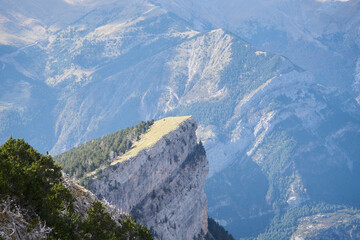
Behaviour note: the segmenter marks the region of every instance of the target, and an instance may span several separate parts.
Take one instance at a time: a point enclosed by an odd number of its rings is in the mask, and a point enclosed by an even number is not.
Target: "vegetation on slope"
[[[117,131],[112,134],[106,135],[100,138],[89,141],[81,145],[59,155],[53,159],[62,167],[64,172],[72,178],[80,179],[85,176],[86,173],[89,173],[97,169],[102,166],[107,166],[119,156],[123,154],[131,148],[134,141],[139,140],[141,135],[147,131],[153,124],[154,120],[145,122],[141,122],[133,127],[129,127],[125,129]]]
[[[240,239],[253,240],[257,239],[260,240],[268,240],[289,239],[294,233],[297,229],[299,225],[299,219],[317,214],[322,214],[335,212],[342,209],[346,209],[346,206],[329,204],[324,202],[315,202],[309,201],[299,206],[290,208],[276,212],[274,217],[271,221],[267,228],[264,232],[257,236],[252,237],[242,238]],[[258,224],[255,221],[254,224]]]
[[[142,150],[150,147],[160,140],[163,136],[176,129],[183,121],[187,120],[191,116],[185,116],[181,117],[170,117],[154,122],[154,120],[145,122],[141,122],[133,127],[130,127],[85,143],[55,157],[55,161],[62,167],[65,173],[69,175],[69,177],[77,179],[82,184],[84,184],[84,177],[96,172],[96,170],[118,162],[123,161],[138,154]]]
[[[194,101],[190,103],[177,106],[176,108],[163,115],[168,116],[191,115],[198,123],[206,125],[215,125],[221,129],[227,125],[227,121],[233,117],[235,113],[234,111],[237,105],[248,96],[257,91],[273,79],[283,73],[286,73],[296,69],[296,66],[286,62],[282,56],[269,53],[259,55],[254,53],[258,50],[243,41],[238,39],[232,42],[231,53],[231,61],[220,73],[221,80],[219,84],[218,89],[225,87],[227,91],[226,98],[213,98],[208,101],[208,93],[196,93],[205,96],[203,101]]]
[[[212,218],[208,218],[208,231],[209,231],[205,239],[208,240],[234,240],[233,236],[230,234],[220,225],[213,219]]]
[[[48,239],[70,239],[74,240],[79,239],[152,239],[151,235],[146,227],[137,225],[130,216],[126,221],[117,223],[111,218],[110,214],[105,212],[105,208],[101,202],[95,201],[87,213],[87,217],[83,219],[77,214],[73,207],[74,197],[68,188],[64,187],[61,175],[61,168],[55,164],[50,154],[45,156],[39,153],[21,138],[17,140],[10,138],[7,142],[0,147],[0,201],[4,202],[11,198],[12,205],[11,208],[19,207],[26,210],[26,214],[25,218],[29,223],[27,231],[31,231],[33,226],[40,222],[51,228]],[[0,230],[6,221],[6,215],[3,214],[0,223]]]

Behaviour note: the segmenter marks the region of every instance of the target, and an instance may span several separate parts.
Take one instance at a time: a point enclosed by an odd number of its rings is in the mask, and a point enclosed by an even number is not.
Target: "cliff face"
[[[207,201],[204,191],[205,179],[208,172],[208,164],[202,144],[198,144],[195,132],[197,128],[196,122],[190,117],[165,118],[156,122],[145,136],[135,145],[134,149],[114,162],[108,167],[98,172],[89,179],[89,189],[100,198],[104,198],[112,204],[125,211],[133,214],[139,223],[146,224],[153,232],[156,239],[192,239],[207,233]],[[165,129],[171,125],[171,129]]]

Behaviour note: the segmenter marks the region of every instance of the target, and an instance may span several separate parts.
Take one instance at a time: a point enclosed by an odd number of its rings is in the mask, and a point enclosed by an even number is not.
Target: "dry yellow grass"
[[[141,150],[152,147],[156,143],[164,136],[169,133],[173,131],[183,122],[192,116],[183,116],[181,117],[170,117],[156,121],[150,128],[147,133],[145,133],[139,141],[135,143],[133,147],[123,155],[118,157],[116,161],[112,162],[111,165],[124,161],[128,159],[137,155]]]

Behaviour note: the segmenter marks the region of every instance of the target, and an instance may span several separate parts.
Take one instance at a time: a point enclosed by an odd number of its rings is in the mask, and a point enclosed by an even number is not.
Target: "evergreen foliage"
[[[133,220],[131,214],[127,219],[121,223],[121,226],[116,225],[115,221],[111,218],[110,214],[105,212],[105,208],[101,202],[97,201],[93,203],[91,210],[89,209],[87,218],[82,222],[80,228],[82,239],[87,240],[108,239],[106,240],[127,239],[132,239],[151,240],[152,237],[148,229],[144,226],[139,225]]]
[[[47,239],[77,240],[84,239],[138,239],[151,240],[152,237],[149,231],[145,226],[141,226],[134,222],[130,216],[124,221],[118,224],[111,218],[110,214],[105,212],[105,208],[101,202],[95,201],[87,213],[87,217],[83,220],[78,216],[73,207],[74,197],[68,188],[64,188],[60,166],[56,165],[50,155],[45,156],[39,153],[22,139],[16,139],[10,138],[7,142],[0,147],[0,201],[4,201],[9,198],[13,200],[20,207],[27,210],[30,224],[29,229],[40,221],[53,229]]]
[[[233,236],[230,234],[220,225],[213,219],[212,218],[208,218],[208,229],[209,233],[206,236],[206,240],[234,240]]]
[[[61,176],[61,168],[54,163],[50,155],[45,156],[39,153],[21,138],[17,140],[10,138],[7,142],[0,147],[0,200],[2,201],[8,198],[12,198],[20,206],[31,210],[51,227],[57,227],[57,222],[60,222],[61,211],[64,209],[71,212],[71,205],[73,198],[69,190],[62,185]]]
[[[141,135],[147,131],[154,122],[154,120],[145,122],[143,121],[133,127],[129,127],[125,129],[117,131],[112,134],[106,135],[100,138],[92,140],[59,155],[54,158],[57,163],[62,167],[64,172],[68,174],[72,178],[81,179],[85,174],[93,171],[104,165],[108,165],[118,156],[123,154],[130,149],[134,141],[139,139]]]

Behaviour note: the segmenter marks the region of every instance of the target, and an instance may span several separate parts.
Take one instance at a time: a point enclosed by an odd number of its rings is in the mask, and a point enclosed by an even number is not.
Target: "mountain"
[[[354,78],[358,52],[358,1],[257,1],[253,2],[215,1],[136,1],[127,2],[86,3],[82,1],[67,1],[66,8],[76,10],[69,23],[56,13],[52,22],[29,6],[26,16],[38,19],[47,31],[45,39],[30,43],[8,40],[1,47],[0,137],[3,142],[10,135],[24,137],[43,151],[50,148],[52,153],[60,153],[84,142],[145,120],[174,116],[192,115],[199,125],[197,135],[204,143],[210,167],[205,189],[208,199],[209,215],[237,237],[289,238],[297,231],[298,220],[318,214],[336,214],[351,207],[358,208],[359,188],[357,184],[359,174],[358,149],[360,121],[357,97],[358,69]],[[21,6],[6,5],[3,15],[18,11]],[[11,31],[2,23],[3,33]]]
[[[193,95],[191,89],[184,98],[176,98],[177,105],[165,114],[172,115],[182,115],[191,114],[201,124],[197,135],[205,142],[210,164],[210,170],[206,190],[209,202],[209,214],[225,226],[235,236],[261,231],[261,229],[252,230],[248,225],[258,225],[256,219],[263,222],[273,217],[274,210],[290,206],[296,206],[309,199],[355,205],[360,192],[357,187],[348,187],[348,182],[357,182],[358,168],[356,147],[352,144],[359,141],[359,106],[350,96],[327,87],[316,84],[312,77],[283,57],[258,50],[235,38],[226,52],[226,43],[215,49],[223,54],[215,55],[222,57],[227,53],[231,62],[221,70],[217,87],[209,84],[218,82],[215,74],[207,79],[200,66],[196,71],[200,76],[192,83],[184,83],[193,85]],[[193,39],[195,57],[207,55],[208,47],[202,48],[195,44],[197,40]],[[208,34],[220,36],[225,40],[228,35],[222,31],[214,31]],[[336,183],[328,185],[330,178],[337,178]],[[188,74],[183,79],[191,79]],[[210,57],[210,63],[216,62]],[[195,63],[202,62],[196,58]],[[227,61],[220,60],[221,65]],[[205,64],[207,69],[212,69]],[[213,95],[208,93],[213,90]]]
[[[203,145],[197,142],[197,138],[195,133],[197,126],[196,122],[190,117],[171,117],[156,121],[134,144],[132,148],[115,158],[111,158],[111,151],[107,151],[106,155],[110,164],[103,164],[91,172],[87,173],[84,181],[85,185],[101,199],[105,199],[124,211],[131,213],[138,222],[147,225],[153,233],[155,239],[183,239],[204,238],[208,231],[207,201],[204,191],[205,180],[208,170],[208,163]],[[74,160],[80,160],[81,146],[71,151]],[[58,160],[69,156],[66,152],[57,157]],[[103,141],[98,145],[105,146]],[[86,161],[94,161],[88,157]],[[61,163],[66,164],[66,160]]]
[[[128,128],[103,137],[100,142],[96,139],[84,144],[86,146],[91,145],[95,147],[85,152],[82,145],[56,157],[67,173],[69,163],[62,158],[66,158],[73,162],[77,161],[82,165],[96,162],[99,158],[99,153],[103,153],[106,158],[84,177],[82,183],[93,189],[98,196],[71,180],[61,172],[61,168],[55,164],[51,156],[41,154],[22,139],[10,139],[0,147],[0,217],[0,238],[5,239],[121,239],[202,239],[213,240],[234,238],[212,219],[207,217],[207,203],[204,191],[205,179],[208,169],[205,151],[201,142],[197,143],[195,132],[197,124],[189,115],[185,117],[171,117],[157,121],[141,122],[133,128]],[[129,148],[120,152],[113,152],[114,145],[121,146],[130,139],[134,144]],[[151,234],[146,226],[137,224],[129,212],[138,220],[151,227]],[[85,154],[89,155],[84,163],[81,158]],[[109,201],[116,203],[117,207],[109,204]],[[122,137],[125,133],[126,140]]]
[[[350,91],[353,83],[357,61],[360,55],[359,34],[360,14],[360,0],[336,0],[324,1],[310,0],[300,1],[292,0],[244,1],[229,0],[223,1],[218,0],[197,2],[190,0],[181,1],[177,0],[168,1],[160,0],[153,0],[163,7],[175,13],[188,21],[197,29],[202,29],[224,28],[240,36],[258,48],[284,55],[300,67],[310,72],[316,77],[316,81],[327,86],[336,86]]]
[[[39,144],[44,149],[53,149],[52,153],[58,153],[91,138],[98,137],[93,132],[99,129],[97,116],[93,115],[92,103],[84,103],[90,99],[89,84],[94,87],[101,82],[111,84],[111,79],[116,79],[117,84],[121,85],[125,81],[120,81],[117,74],[138,63],[198,33],[188,28],[182,20],[160,8],[142,1],[136,1],[131,3],[119,3],[115,5],[106,5],[95,9],[73,22],[73,24],[57,31],[49,36],[46,41],[42,41],[16,49],[12,46],[7,45],[0,59],[2,66],[3,81],[8,83],[4,91],[10,88],[9,94],[11,98],[4,94],[1,105],[3,120],[1,124],[2,136],[18,133],[8,130],[27,128],[35,131],[44,132],[42,125],[50,125],[51,129],[46,129],[48,137]],[[107,129],[101,129],[102,133],[109,133],[144,119],[129,115],[119,122],[110,122],[119,117],[119,109],[114,111],[110,105],[114,103],[117,108],[123,105],[121,112],[125,110],[127,97],[121,98],[127,94],[119,94],[112,102],[106,101],[109,108],[94,110],[102,114],[109,115]],[[39,115],[33,108],[44,110]],[[14,82],[18,82],[14,88],[9,86]],[[82,117],[77,115],[79,106]],[[24,87],[27,94],[21,94]],[[22,102],[32,103],[30,107]],[[19,121],[13,121],[8,119],[19,119]],[[72,121],[77,117],[79,121]],[[96,92],[97,96],[102,92]]]

